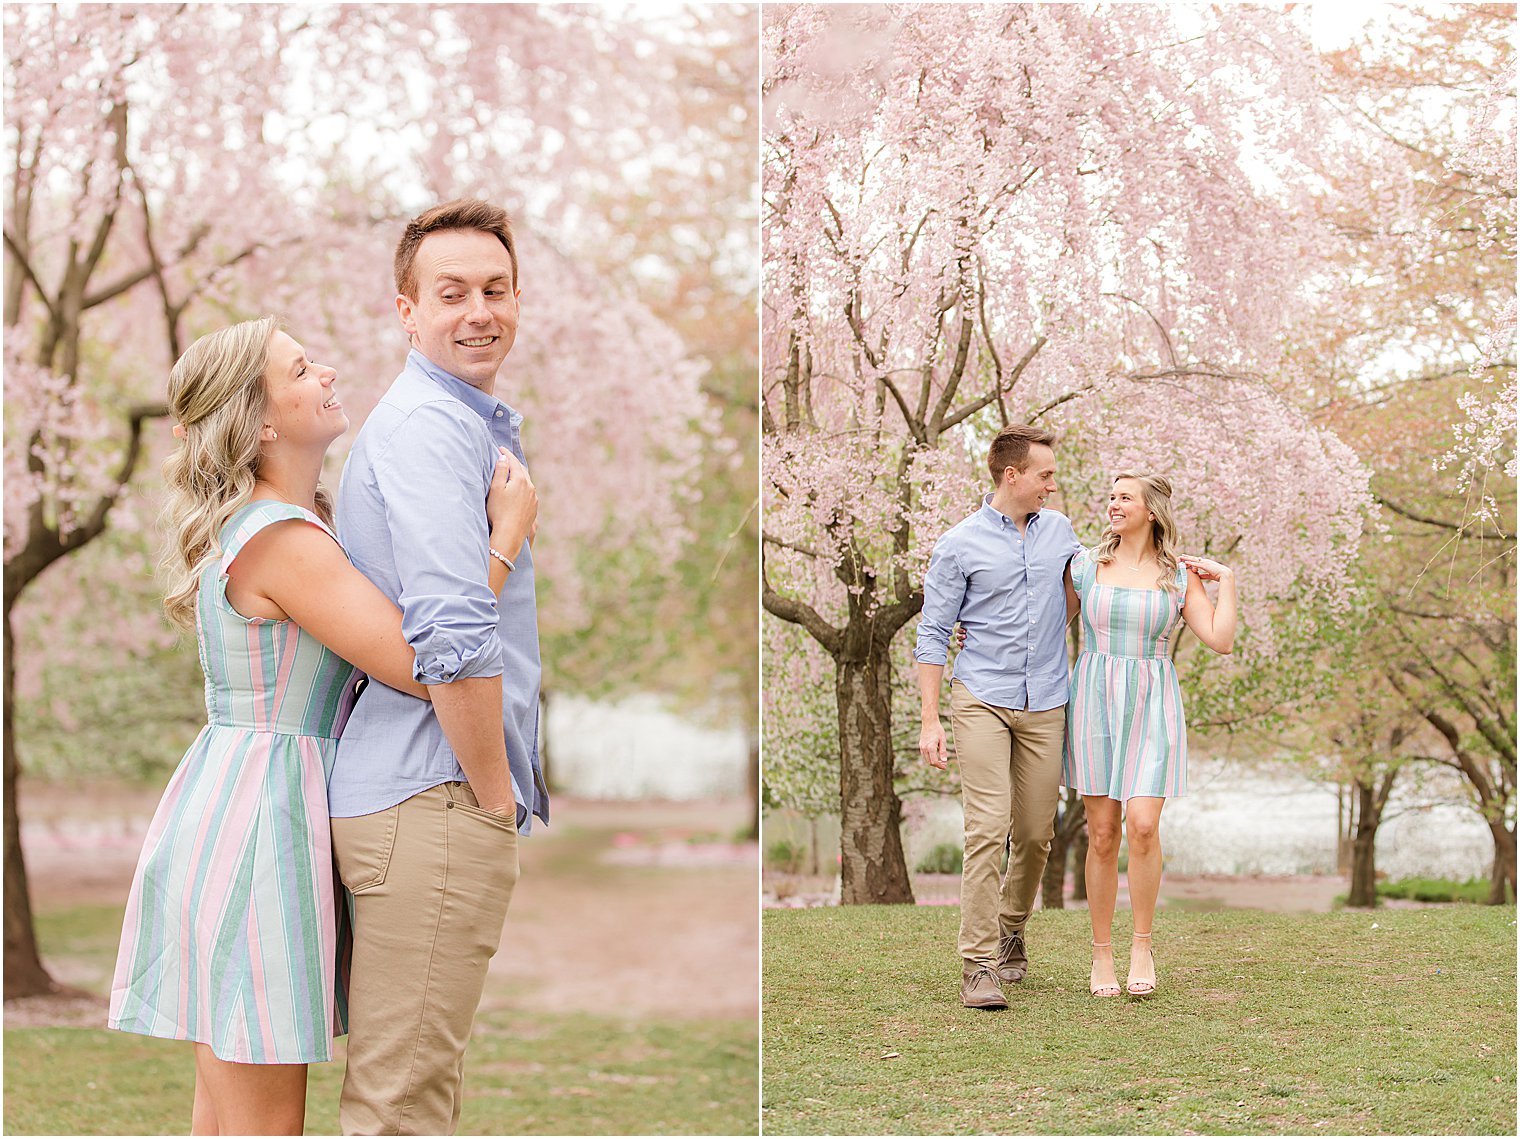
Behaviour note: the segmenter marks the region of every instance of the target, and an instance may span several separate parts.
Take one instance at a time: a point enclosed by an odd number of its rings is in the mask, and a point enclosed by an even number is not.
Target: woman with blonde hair
[[[1093,548],[1074,555],[1067,574],[1068,609],[1082,611],[1082,650],[1072,672],[1061,783],[1083,795],[1088,831],[1086,877],[1093,946],[1090,991],[1096,996],[1118,996],[1111,935],[1118,883],[1118,853],[1122,821],[1129,845],[1128,880],[1133,924],[1127,993],[1144,998],[1157,989],[1150,942],[1162,868],[1158,823],[1166,798],[1186,793],[1186,730],[1179,685],[1171,654],[1178,626],[1186,624],[1205,646],[1222,655],[1231,652],[1236,626],[1236,595],[1233,571],[1214,560],[1177,553],[1177,530],[1171,511],[1171,484],[1160,475],[1122,473],[1116,477],[1109,499],[1108,525]],[[1219,581],[1218,606],[1209,599],[1202,582]]]
[[[341,905],[332,867],[325,783],[340,731],[354,702],[358,673],[424,700],[428,690],[413,681],[413,653],[403,637],[400,611],[347,560],[334,534],[331,501],[318,483],[326,450],[348,427],[331,367],[315,364],[271,316],[202,336],[173,366],[168,396],[179,445],[164,465],[170,492],[167,614],[182,627],[195,629],[206,683],[208,722],[175,771],[151,824],[131,889],[112,989],[109,1025],[120,1030],[195,1041],[196,1071],[192,1134],[299,1134],[303,1131],[307,1063],[331,1059],[331,1037],[346,1030],[340,955]],[[491,548],[516,551],[535,531],[537,499],[525,468],[503,451],[486,504]],[[483,551],[498,593],[510,570]]]

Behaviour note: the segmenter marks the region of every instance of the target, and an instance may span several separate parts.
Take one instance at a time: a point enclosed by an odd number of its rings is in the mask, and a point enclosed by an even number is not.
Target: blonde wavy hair
[[[261,457],[261,432],[266,420],[268,394],[264,379],[272,337],[282,324],[273,315],[236,324],[197,339],[172,367],[168,387],[169,406],[175,422],[183,427],[183,438],[163,465],[169,496],[162,516],[171,540],[162,564],[168,579],[164,605],[170,620],[184,629],[194,629],[200,578],[206,566],[221,556],[219,536],[226,522],[252,499]],[[332,523],[332,504],[324,489],[317,489],[316,510],[325,522]]]
[[[1152,526],[1152,543],[1160,568],[1157,584],[1173,595],[1179,592],[1176,575],[1179,563],[1177,559],[1178,530],[1171,509],[1172,488],[1168,479],[1160,475],[1124,472],[1116,475],[1113,482],[1128,478],[1141,484],[1145,508],[1155,517]],[[1105,528],[1093,550],[1092,558],[1096,564],[1112,563],[1120,539],[1111,526]]]

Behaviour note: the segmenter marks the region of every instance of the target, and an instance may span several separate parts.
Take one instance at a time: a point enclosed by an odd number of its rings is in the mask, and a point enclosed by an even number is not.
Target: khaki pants
[[[463,1059],[491,957],[499,946],[506,914],[519,871],[515,821],[481,810],[467,783],[451,782],[426,790],[386,810],[365,816],[332,819],[334,857],[342,883],[355,895],[354,948],[349,1000],[350,1038],[340,1108],[344,1135],[453,1134],[461,1116]]]
[[[964,962],[995,967],[1000,937],[1024,929],[1050,852],[1059,788],[1066,708],[1035,712],[1000,708],[979,702],[959,681],[951,681],[951,712],[953,741],[961,772],[965,830],[959,949]],[[1000,877],[1000,860],[1004,845],[1012,840],[1007,874]]]

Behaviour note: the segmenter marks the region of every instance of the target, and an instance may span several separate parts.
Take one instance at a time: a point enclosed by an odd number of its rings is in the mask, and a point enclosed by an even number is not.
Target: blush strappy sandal
[[[1131,997],[1142,998],[1149,997],[1155,993],[1157,985],[1155,980],[1129,980],[1126,985],[1125,990]],[[1149,941],[1151,937],[1150,933],[1142,934],[1137,932],[1132,934],[1133,939]],[[1152,953],[1152,968],[1154,972],[1154,957]]]
[[[1097,997],[1117,997],[1122,993],[1117,983],[1097,985],[1093,982],[1090,973],[1090,995]],[[1092,948],[1112,948],[1112,942],[1107,943],[1092,943]]]

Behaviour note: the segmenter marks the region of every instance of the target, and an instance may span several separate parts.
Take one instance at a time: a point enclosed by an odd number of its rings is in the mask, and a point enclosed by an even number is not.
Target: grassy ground
[[[466,1061],[466,1096],[459,1134],[755,1134],[757,1127],[758,1043],[755,1019],[754,871],[751,866],[689,867],[609,863],[602,856],[618,839],[659,842],[709,817],[708,809],[681,805],[626,806],[570,803],[554,829],[523,843],[524,875],[500,953],[496,957]],[[4,1131],[9,1134],[184,1134],[194,1085],[190,1045],[86,1027],[105,1023],[104,998],[83,1000],[64,1018],[29,1018],[8,1004],[4,1042]],[[84,846],[65,861],[54,847],[30,866],[42,956],[59,980],[95,994],[107,993],[121,928],[122,906],[137,845],[132,843],[124,863],[96,879],[86,872],[106,857]],[[344,1055],[340,1039],[335,1061],[310,1068],[307,1133],[335,1134]],[[703,986],[726,990],[717,1000]]]
[[[1156,932],[1159,993],[1148,1001],[1092,998],[1087,991],[1089,929],[1084,911],[1041,911],[1030,926],[1031,976],[1011,987],[1009,1011],[972,1011],[959,1006],[955,907],[860,907],[770,911],[764,917],[763,1131],[768,1134],[1516,1134],[1515,907],[1457,907],[1441,909],[1292,915],[1237,911],[1163,914]],[[1121,914],[1115,938],[1122,982],[1128,942],[1127,915]]]
[[[514,1021],[497,1014],[478,1021],[466,1064],[467,1095],[458,1133],[466,1135],[541,1134],[754,1134],[753,1090],[736,1098],[735,1090],[752,1089],[755,1065],[753,1027],[732,1021],[665,1023],[633,1022],[581,1015]],[[188,1045],[99,1029],[39,1028],[5,1032],[5,1131],[9,1134],[54,1135],[186,1134],[193,1087],[193,1064]],[[341,1049],[337,1062],[311,1066],[306,1133],[338,1134],[337,1106],[343,1071]]]

